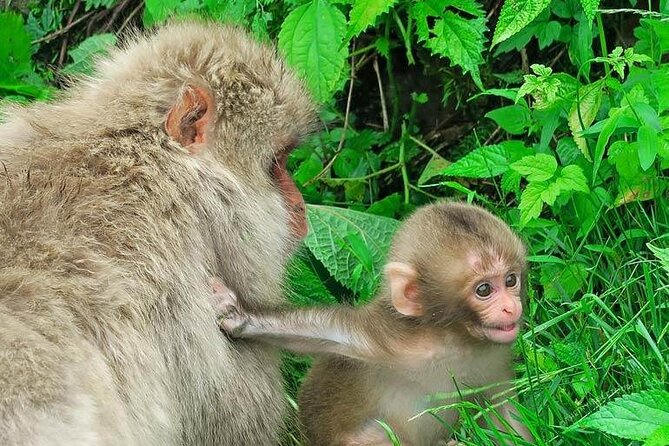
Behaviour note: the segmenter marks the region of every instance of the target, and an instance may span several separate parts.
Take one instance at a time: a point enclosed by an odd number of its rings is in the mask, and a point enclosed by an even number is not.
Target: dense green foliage
[[[482,204],[505,219],[520,232],[530,248],[531,283],[526,332],[517,343],[519,408],[540,445],[669,445],[669,303],[668,294],[669,254],[666,170],[669,166],[669,62],[669,2],[642,4],[618,0],[600,6],[598,0],[386,0],[55,0],[7,2],[6,12],[0,13],[0,94],[8,101],[46,100],[65,76],[90,71],[92,60],[131,26],[153,26],[173,16],[200,15],[249,27],[260,39],[275,40],[291,65],[305,78],[315,98],[323,103],[320,131],[298,148],[289,161],[296,180],[309,203],[310,234],[290,267],[290,297],[296,302],[363,302],[374,294],[389,241],[401,218],[419,205],[441,197],[457,197]],[[480,428],[467,405],[461,404],[462,420],[455,436],[466,444],[490,445],[495,434]],[[306,367],[303,359],[293,357],[285,366],[291,396]]]

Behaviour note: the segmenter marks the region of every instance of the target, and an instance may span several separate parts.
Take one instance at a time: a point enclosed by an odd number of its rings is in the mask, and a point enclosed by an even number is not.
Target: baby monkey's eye
[[[486,298],[490,296],[492,292],[492,286],[488,283],[483,283],[479,285],[478,286],[475,291],[477,296],[481,298]]]
[[[506,286],[510,288],[516,286],[517,282],[517,277],[515,273],[511,273],[507,275],[505,281]]]

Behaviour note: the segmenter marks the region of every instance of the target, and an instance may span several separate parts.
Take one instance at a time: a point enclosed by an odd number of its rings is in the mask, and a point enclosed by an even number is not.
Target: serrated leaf
[[[574,140],[584,156],[589,160],[592,159],[587,146],[585,139],[581,134],[582,131],[590,126],[596,117],[602,102],[603,92],[601,83],[594,83],[583,89],[582,94],[578,101],[575,101],[570,110],[568,116],[568,124]]]
[[[442,171],[441,175],[475,178],[491,178],[506,172],[509,168],[509,160],[510,154],[507,146],[500,144],[481,147],[474,150],[452,164]]]
[[[527,156],[516,162],[511,165],[511,168],[527,178],[528,181],[532,182],[545,181],[553,177],[557,169],[557,160],[553,156],[545,154],[534,154],[536,155]]]
[[[597,10],[599,6],[600,0],[579,0],[583,8],[586,18],[591,22],[593,21]]]
[[[511,170],[507,170],[502,177],[501,186],[503,193],[508,193],[512,192],[519,195],[521,176],[518,172]]]
[[[492,47],[516,34],[536,18],[551,2],[550,0],[506,0],[502,8],[497,24],[492,41]]]
[[[346,209],[323,206],[309,205],[307,215],[309,226],[309,234],[305,240],[305,244],[312,253],[338,282],[366,298],[370,297],[379,279],[383,263],[391,243],[393,235],[399,225],[398,221],[391,219]],[[358,238],[358,240],[353,240],[352,235]],[[352,239],[355,246],[351,245]]]
[[[568,191],[572,190],[586,193],[590,192],[586,178],[581,167],[577,165],[570,165],[563,168],[556,182],[558,182],[562,191]]]
[[[642,440],[650,436],[653,432],[669,423],[669,392],[662,390],[649,390],[624,396],[609,403],[582,421],[582,426],[599,430],[620,437],[633,440]]]
[[[83,41],[75,48],[70,50],[69,54],[73,62],[64,67],[62,71],[67,74],[82,73],[90,74],[95,58],[108,52],[109,48],[116,44],[117,39],[115,35],[110,33],[100,34],[91,36]]]
[[[450,11],[446,11],[434,22],[434,26],[431,32],[433,35],[428,38],[425,46],[435,54],[446,57],[451,61],[451,66],[460,66],[464,73],[471,73],[472,78],[478,87],[483,90],[478,66],[483,63],[483,45],[485,40],[484,35],[486,29],[485,18],[465,19]]]
[[[289,65],[293,67],[305,78],[310,89],[318,101],[325,101],[329,99],[334,91],[345,63],[348,53],[348,47],[343,44],[346,31],[346,18],[336,7],[325,0],[315,0],[297,8],[290,13],[283,22],[279,36],[279,47],[284,54]]]
[[[562,190],[560,183],[557,180],[547,184],[545,190],[541,193],[541,198],[544,202],[550,206],[552,206],[557,198],[558,198]]]
[[[350,17],[348,31],[345,38],[347,41],[364,31],[366,28],[375,23],[376,18],[380,15],[386,12],[395,4],[397,0],[356,0],[350,12]]]
[[[292,257],[287,269],[286,276],[288,280],[286,282],[288,287],[286,294],[290,301],[299,305],[312,305],[322,303],[337,303],[337,301],[328,290],[319,278],[313,267],[309,263],[309,256],[303,254],[299,254]]]
[[[648,124],[644,124],[639,129],[637,137],[638,149],[638,154],[640,165],[643,171],[648,170],[653,164],[658,153],[659,141],[657,131]]]
[[[662,426],[654,431],[646,440],[643,446],[665,446],[669,445],[669,423],[668,425]]]
[[[523,226],[539,216],[543,208],[544,202],[542,198],[542,194],[547,187],[545,183],[538,183],[529,183],[521,195],[519,206],[518,205],[521,215],[520,222]]]

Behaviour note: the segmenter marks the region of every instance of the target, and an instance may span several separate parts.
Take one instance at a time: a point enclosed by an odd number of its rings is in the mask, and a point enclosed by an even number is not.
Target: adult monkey
[[[270,47],[257,44],[238,29],[200,23],[173,24],[145,37],[140,36],[99,64],[95,76],[74,86],[55,102],[9,110],[0,131],[0,160],[4,165],[0,189],[0,445],[276,445],[284,404],[276,352],[257,345],[231,344],[219,332],[210,300],[209,277],[218,275],[257,309],[275,304],[280,298],[280,284],[286,258],[306,230],[303,200],[285,169],[286,154],[313,125],[314,108],[303,87]]]

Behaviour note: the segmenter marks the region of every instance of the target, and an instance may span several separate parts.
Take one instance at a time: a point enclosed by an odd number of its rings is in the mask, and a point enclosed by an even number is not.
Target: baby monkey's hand
[[[231,337],[240,337],[244,328],[248,322],[248,318],[240,306],[236,294],[231,290],[219,279],[215,277],[210,279],[210,283],[213,291],[212,298],[212,304],[216,312],[219,328],[226,334]]]

